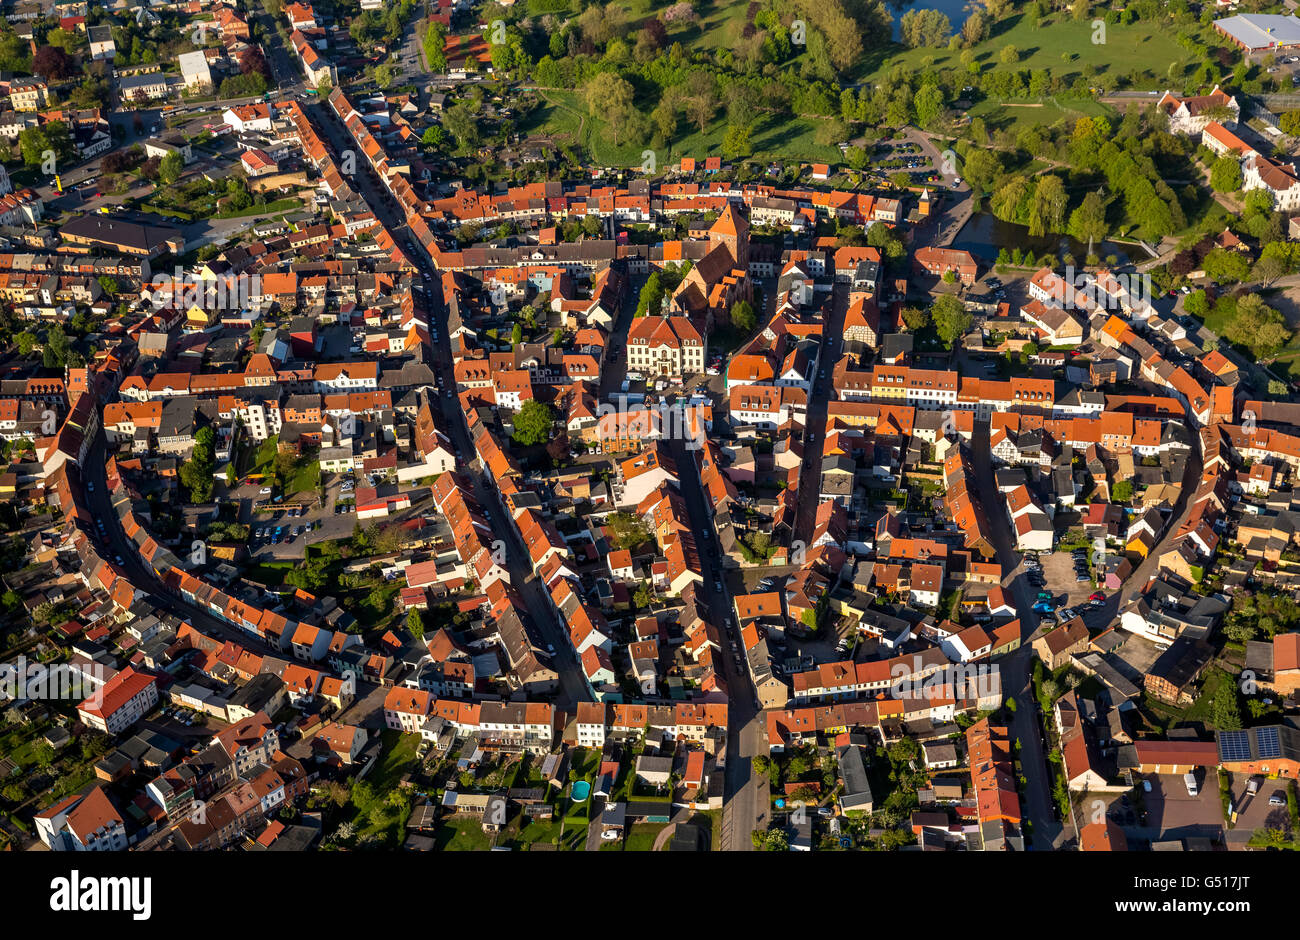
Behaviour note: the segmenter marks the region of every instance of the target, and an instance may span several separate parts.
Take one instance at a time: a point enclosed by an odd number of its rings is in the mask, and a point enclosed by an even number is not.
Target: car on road
[[[721,579],[715,577],[714,582],[715,590],[721,593],[723,589]]]

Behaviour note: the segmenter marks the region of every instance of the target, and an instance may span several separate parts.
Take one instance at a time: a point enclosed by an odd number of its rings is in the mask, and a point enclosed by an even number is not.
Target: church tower
[[[710,229],[708,235],[711,248],[720,245],[725,245],[736,263],[737,268],[747,271],[749,262],[748,249],[748,241],[749,223],[742,213],[741,214],[729,200],[722,213]]]

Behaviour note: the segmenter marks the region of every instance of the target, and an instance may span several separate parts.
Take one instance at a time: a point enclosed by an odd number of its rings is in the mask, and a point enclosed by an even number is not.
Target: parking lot
[[[1285,90],[1288,77],[1292,85],[1300,86],[1300,56],[1292,55],[1286,55],[1275,58],[1275,64],[1265,69],[1266,73],[1274,75],[1282,85]]]
[[[292,494],[274,503],[269,487],[261,481],[242,483],[230,489],[222,497],[238,503],[237,518],[240,523],[249,527],[248,550],[250,556],[265,559],[295,559],[305,557],[306,546],[313,542],[347,537],[353,532],[355,521],[354,485],[335,474],[326,474],[325,506],[320,505],[318,492],[314,490]]]
[[[1058,618],[1070,619],[1069,609],[1082,616],[1089,625],[1098,628],[1103,626],[1104,614],[1099,605],[1094,609],[1090,609],[1091,598],[1099,594],[1104,596],[1106,592],[1097,590],[1090,578],[1081,581],[1076,573],[1075,557],[1069,552],[1040,553],[1037,559],[1039,570],[1034,570],[1034,558],[1032,554],[1025,558],[1015,572],[1026,571],[1037,599],[1054,608]]]
[[[1198,792],[1196,796],[1189,796],[1182,775],[1168,774],[1146,774],[1142,779],[1151,784],[1151,791],[1141,794],[1146,811],[1145,825],[1138,827],[1147,838],[1159,841],[1200,837],[1222,842],[1224,830],[1223,816],[1218,787],[1217,772],[1212,769],[1201,769],[1197,772]]]
[[[889,178],[905,170],[916,183],[928,183],[934,185],[942,185],[947,181],[940,174],[931,157],[924,152],[919,144],[909,141],[879,143],[873,154],[873,161],[878,169]],[[956,189],[960,184],[953,182],[951,188]]]
[[[1290,828],[1289,810],[1285,799],[1288,781],[1284,779],[1270,779],[1258,777],[1258,792],[1252,795],[1248,793],[1249,776],[1242,774],[1231,774],[1230,791],[1237,817],[1233,828],[1226,833],[1226,840],[1230,849],[1238,850],[1244,849],[1252,833],[1262,828],[1280,828],[1285,830]],[[1280,804],[1270,803],[1274,798],[1280,798]]]

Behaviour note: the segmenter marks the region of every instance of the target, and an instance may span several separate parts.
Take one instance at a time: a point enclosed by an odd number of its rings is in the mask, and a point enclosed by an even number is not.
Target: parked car
[[[1285,797],[1282,791],[1278,790],[1271,795],[1269,801],[1269,806],[1280,806],[1285,805],[1286,801]]]

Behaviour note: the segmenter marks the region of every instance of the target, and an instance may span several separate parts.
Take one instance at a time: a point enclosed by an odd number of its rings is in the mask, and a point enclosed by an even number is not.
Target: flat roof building
[[[1296,47],[1300,46],[1300,19],[1294,16],[1261,14],[1240,14],[1214,21],[1214,26],[1216,30],[1236,43],[1247,52],[1261,51]]]

